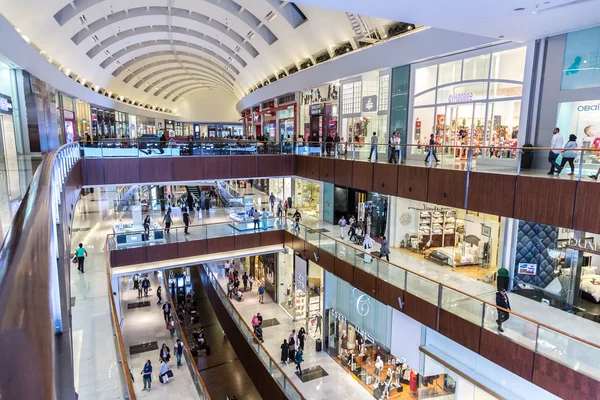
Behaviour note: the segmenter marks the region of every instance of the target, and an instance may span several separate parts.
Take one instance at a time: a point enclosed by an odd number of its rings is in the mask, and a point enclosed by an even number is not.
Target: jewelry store
[[[529,80],[533,47],[512,44],[497,46],[411,65],[410,105],[408,135],[408,142],[417,146],[410,149],[409,154],[425,154],[430,137],[433,133],[437,144],[448,146],[472,145],[476,147],[473,155],[475,159],[516,160],[516,148],[524,143],[524,131],[527,118]],[[447,147],[438,151],[438,157],[446,160],[465,161],[468,155],[465,149]],[[485,146],[490,148],[476,148]]]

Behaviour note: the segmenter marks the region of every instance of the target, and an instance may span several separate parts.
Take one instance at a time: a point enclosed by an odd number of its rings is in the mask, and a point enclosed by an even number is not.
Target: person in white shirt
[[[371,147],[370,154],[368,158],[368,162],[369,160],[370,162],[374,152],[375,154],[375,162],[377,162],[378,155],[377,153],[378,141],[378,137],[376,132],[373,132],[373,136],[371,138]]]
[[[559,134],[560,130],[557,126],[553,131],[553,135],[550,146],[553,150],[550,150],[548,160],[551,164],[551,168],[548,174],[552,176],[555,172],[560,170],[560,166],[556,162],[556,160],[561,153],[563,148],[564,142],[563,137]]]
[[[401,149],[401,140],[398,132],[397,131],[391,141],[391,145],[393,146],[392,151],[392,153],[388,162],[397,164],[398,162],[399,153]]]
[[[344,237],[344,231],[347,224],[347,222],[344,216],[342,214],[342,216],[338,222],[338,223],[340,227],[340,237],[343,241]]]
[[[224,267],[225,276],[228,276],[230,267],[231,265],[229,260],[227,260]]]

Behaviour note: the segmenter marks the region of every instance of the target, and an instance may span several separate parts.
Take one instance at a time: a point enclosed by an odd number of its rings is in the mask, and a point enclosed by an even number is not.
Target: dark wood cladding
[[[333,274],[335,273],[335,256],[332,254],[327,252],[322,249],[320,249],[318,254],[319,256],[319,261],[316,263],[319,265],[327,271]]]
[[[172,158],[168,157],[162,158],[140,158],[140,182],[169,182],[173,180],[173,171]]]
[[[334,274],[338,277],[346,281],[351,285],[354,286],[354,274],[353,272],[354,266],[338,258],[335,258],[334,265]]]
[[[138,158],[104,158],[104,176],[105,184],[127,184],[140,183],[140,163]]]
[[[600,382],[546,357],[539,354],[535,354],[532,383],[561,398],[567,400],[596,399],[600,397]]]
[[[223,237],[221,238],[213,238],[207,239],[207,247],[210,251],[210,253],[217,253],[230,251],[235,250],[235,241],[228,237]]]
[[[335,184],[341,186],[348,187],[352,187],[353,171],[354,162],[340,159],[335,159]]]
[[[200,255],[208,254],[208,242],[205,238],[204,240],[197,240],[181,242],[178,242],[178,254],[179,258],[192,257]]]
[[[312,156],[306,158],[306,177],[310,179],[317,180],[321,179],[320,178],[320,162],[321,158],[317,157],[312,157]]]
[[[377,283],[377,278],[367,272],[355,267],[354,270],[354,286],[363,292],[376,299]]]
[[[277,231],[269,231],[260,233],[260,245],[263,246],[267,246],[279,244],[283,244],[284,237],[283,235],[283,231],[279,230],[275,230]]]
[[[83,170],[83,181],[84,185],[101,185],[105,184],[104,175],[104,166],[102,158],[84,158],[83,161],[84,165]]]
[[[542,223],[567,228],[571,228],[577,186],[577,182],[568,180],[536,177],[519,176],[517,179],[517,188],[515,198],[515,203],[514,218],[529,221]]]
[[[147,258],[147,262],[155,262],[179,258],[178,243],[166,243],[168,244],[163,244],[148,246],[146,248]]]
[[[479,354],[480,348],[481,327],[443,309],[440,309],[439,316],[439,324],[438,331],[442,334],[472,351]]]
[[[390,195],[394,196],[397,194],[398,182],[398,166],[394,164],[380,164],[378,163],[374,165],[373,181],[372,190],[377,193]]]
[[[240,156],[233,157],[229,156],[208,156],[204,158],[204,179],[227,179],[231,178],[231,163],[233,158],[242,157]]]
[[[468,210],[508,217],[512,217],[514,210],[514,194],[516,186],[516,175],[493,174],[476,172],[470,172],[469,179],[469,185],[467,205]]]
[[[302,177],[307,177],[307,163],[308,157],[304,156],[300,156],[296,155],[294,160],[295,166],[295,175]]]
[[[524,379],[531,381],[533,372],[534,352],[516,343],[509,340],[504,337],[486,329],[481,329],[481,337],[480,350],[479,354],[498,365],[514,373]]]
[[[174,181],[191,181],[204,179],[204,161],[202,157],[188,156],[190,157],[176,157],[172,159],[173,165],[173,177]]]
[[[466,191],[467,172],[460,171],[432,168],[429,173],[428,192],[428,201],[435,204],[458,208],[464,208]]]
[[[318,179],[324,182],[331,183],[335,183],[335,160],[326,158],[320,158],[319,163],[319,177]]]
[[[261,177],[282,176],[282,162],[283,156],[279,155],[261,155],[257,157],[257,176]],[[232,173],[235,177],[233,170]]]
[[[231,177],[236,179],[241,178],[257,177],[257,157],[252,155],[248,156],[237,156],[231,157]]]
[[[437,312],[438,307],[408,292],[404,292],[404,303],[403,312],[410,317],[430,328],[436,330]]]
[[[285,246],[286,246],[293,249],[293,247],[294,235],[291,233],[287,231],[285,231],[284,234],[284,242]]]
[[[352,186],[353,188],[369,192],[373,191],[373,176],[374,164],[370,162],[355,161],[353,166],[352,179]]]
[[[251,233],[247,234],[237,235],[234,237],[235,247],[236,250],[259,247],[261,246],[260,235]]]
[[[577,186],[577,194],[575,204],[575,209],[573,217],[573,229],[578,230],[596,233],[600,233],[600,208],[598,205],[598,199],[600,199],[600,183],[592,182],[580,181]]]
[[[230,342],[248,375],[263,398],[278,400],[283,400],[288,398],[277,384],[275,379],[271,376],[268,369],[264,367],[262,363],[247,341],[245,335],[242,334],[225,308],[215,289],[212,285],[208,276],[202,267],[200,267],[200,276],[208,298],[210,303],[225,334],[228,341]]]
[[[384,280],[377,278],[376,285],[376,298],[381,302],[389,306],[394,308],[399,311],[404,312],[403,308],[400,307],[400,299],[404,304],[404,291],[397,287]]]
[[[284,176],[288,176],[295,175],[295,156],[291,155],[285,155],[280,157],[282,157],[282,168],[281,175]]]
[[[112,259],[111,267],[117,267],[129,265],[142,264],[147,262],[147,256],[146,247],[138,247],[136,248],[131,248],[114,251],[115,255],[114,259]]]
[[[409,199],[423,201],[427,201],[428,197],[429,168],[406,166],[402,165],[398,167],[398,181],[397,196]]]

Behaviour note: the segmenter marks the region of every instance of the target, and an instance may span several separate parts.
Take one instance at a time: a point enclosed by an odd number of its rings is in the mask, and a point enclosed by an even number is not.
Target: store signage
[[[461,94],[449,95],[448,98],[448,102],[451,103],[468,102],[473,100],[474,94],[472,93],[463,93]]]
[[[70,111],[66,110],[63,110],[64,118],[67,119],[74,119],[74,113]]]
[[[587,104],[585,105],[581,105],[577,107],[577,109],[579,112],[598,111],[600,110],[600,104],[595,104],[591,105]]]
[[[12,114],[13,110],[12,102],[10,97],[6,96],[0,95],[0,112],[7,114]]]
[[[370,297],[367,295],[359,291],[355,288],[352,289],[353,296],[355,300],[355,306],[357,311],[360,316],[365,317],[369,313],[370,309]]]
[[[355,329],[357,333],[359,333],[367,342],[374,343],[375,341],[374,337],[370,334],[358,326]]]
[[[302,105],[311,105],[316,103],[331,102],[338,100],[338,88],[336,84],[330,84],[326,87],[322,86],[318,88],[314,88],[308,91],[302,93]]]
[[[575,250],[587,252],[594,254],[600,255],[600,247],[598,246],[598,242],[594,242],[593,239],[583,239],[585,240],[572,238],[567,241],[564,247]]]
[[[310,110],[310,115],[323,115],[323,104],[312,104]]]
[[[362,102],[362,112],[373,112],[377,111],[377,98],[376,94],[371,96],[367,96],[363,97]]]
[[[536,275],[537,269],[537,264],[529,263],[519,263],[518,270],[518,274],[527,275]]]
[[[296,255],[294,268],[295,270],[294,279],[295,277],[295,286],[297,291],[306,292],[307,290],[306,282],[307,280],[307,261],[300,257]]]

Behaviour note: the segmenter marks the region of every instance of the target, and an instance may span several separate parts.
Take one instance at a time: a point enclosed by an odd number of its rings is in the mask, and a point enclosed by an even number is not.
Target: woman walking
[[[303,353],[302,349],[299,349],[296,353],[296,368],[300,376],[302,375],[302,371],[301,364],[303,361]]]
[[[386,236],[383,236],[383,238],[380,249],[380,256],[382,259],[385,255],[386,260],[389,262],[389,256],[390,252],[388,240],[387,240]]]
[[[556,174],[560,174],[568,161],[571,171],[568,175],[570,176],[574,175],[574,161],[577,156],[577,150],[564,150],[563,157],[559,168]],[[578,147],[577,142],[577,138],[575,134],[571,134],[568,141],[565,145],[565,149],[574,149]]]
[[[162,291],[161,286],[158,286],[156,294],[157,294],[158,300],[157,305],[160,305],[162,302]]]
[[[289,356],[289,346],[286,339],[284,339],[283,342],[284,343],[280,346],[281,350],[281,362],[287,364]]]

